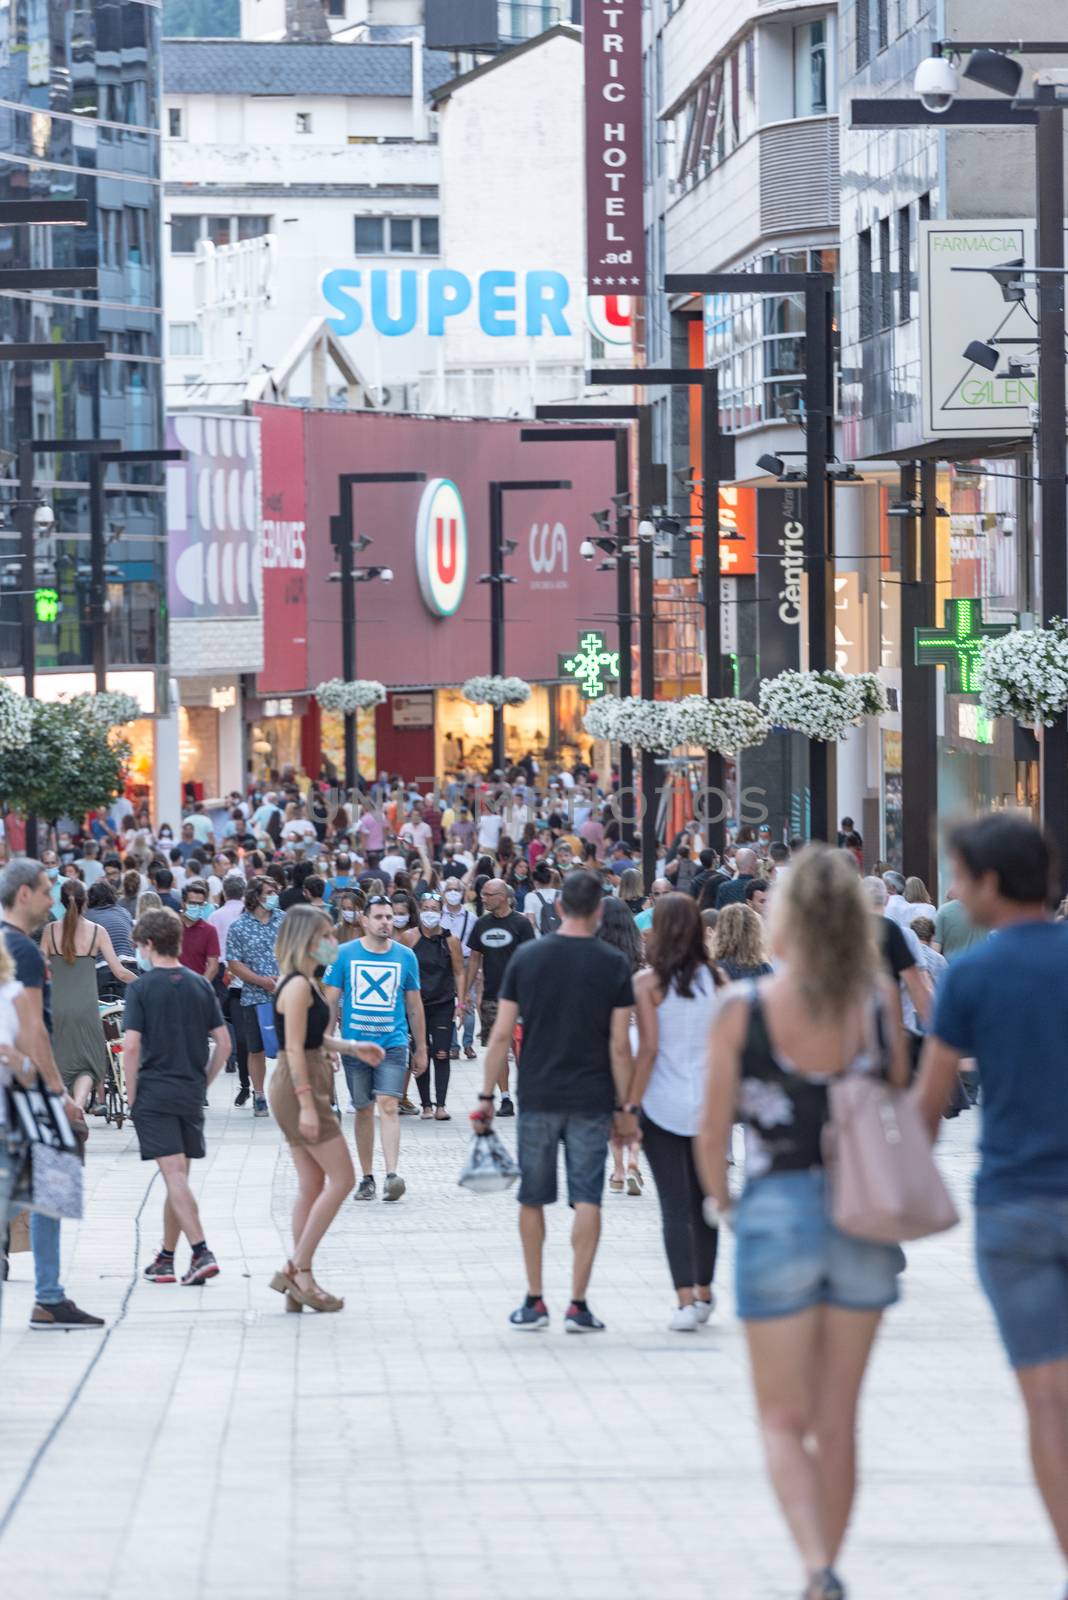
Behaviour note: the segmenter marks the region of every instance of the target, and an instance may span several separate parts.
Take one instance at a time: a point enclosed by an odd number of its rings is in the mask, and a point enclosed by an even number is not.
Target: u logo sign
[[[549,524],[532,523],[529,546],[531,567],[535,573],[552,573],[556,568],[558,555],[561,561],[561,569],[565,574],[568,570],[568,554],[566,530],[561,522],[557,522],[550,528]]]
[[[462,500],[455,484],[450,479],[436,478],[427,482],[420,501],[416,529],[416,560],[418,580],[423,601],[435,616],[450,616],[457,610],[462,598],[466,581],[468,560],[467,524]]]

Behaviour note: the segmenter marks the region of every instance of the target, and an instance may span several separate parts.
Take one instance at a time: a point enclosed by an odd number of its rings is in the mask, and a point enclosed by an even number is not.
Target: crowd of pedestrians
[[[572,1274],[561,1325],[571,1335],[605,1331],[590,1299],[605,1194],[659,1205],[672,1332],[697,1337],[715,1313],[723,1225],[733,1228],[734,1305],[744,1329],[770,1478],[804,1570],[806,1600],[841,1600],[837,1567],[855,1496],[858,1399],[881,1319],[898,1298],[907,1259],[897,1239],[857,1237],[835,1224],[827,1141],[838,1084],[879,1085],[921,1110],[933,1139],[943,1120],[982,1099],[981,1160],[976,1192],[978,1266],[1027,1410],[1036,1479],[1068,1559],[1068,984],[1068,928],[1052,917],[1057,869],[1037,828],[1004,813],[961,826],[947,842],[948,897],[936,907],[925,884],[878,865],[863,877],[863,843],[847,818],[836,847],[738,837],[720,859],[691,827],[664,847],[645,875],[590,774],[580,771],[538,790],[521,772],[486,792],[459,781],[434,797],[382,776],[357,805],[328,811],[297,791],[230,796],[222,820],[197,805],[173,828],[123,827],[120,851],[62,830],[40,862],[17,857],[0,873],[0,1075],[29,1060],[86,1138],[107,1064],[96,999],[107,990],[125,998],[124,1081],[142,1160],[157,1164],[165,1186],[161,1245],[143,1275],[154,1284],[202,1285],[226,1267],[210,1250],[188,1173],[205,1152],[206,1088],[222,1072],[233,1074],[235,1107],[277,1124],[296,1172],[291,1254],[270,1281],[290,1312],[339,1313],[344,1299],[315,1281],[315,1253],[346,1200],[395,1204],[403,1197],[402,1119],[448,1123],[453,1062],[474,1059],[476,1021],[483,1049],[475,1129],[516,1117],[518,1223],[526,1286],[508,1321],[522,1333],[550,1328],[552,1295],[542,1276],[548,1210],[557,1200],[561,1156],[571,1212]],[[36,1331],[102,1326],[67,1297],[60,1281],[60,1223],[32,1214]]]

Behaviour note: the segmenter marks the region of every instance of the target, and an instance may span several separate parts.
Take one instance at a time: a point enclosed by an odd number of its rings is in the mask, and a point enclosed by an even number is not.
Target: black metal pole
[[[702,563],[702,575],[707,695],[711,700],[723,695],[720,593],[719,528],[719,454],[718,373],[713,368],[706,373],[701,390]],[[706,838],[707,844],[722,855],[725,841],[724,759],[718,752],[708,751],[705,780]]]
[[[641,698],[649,700],[655,699],[655,657],[653,540],[638,537],[639,669]],[[657,765],[654,753],[643,750],[641,754],[641,865],[644,887],[648,891],[655,875],[657,844]],[[654,494],[652,448],[652,408],[646,405],[641,408],[638,425],[638,514],[640,519],[651,517]]]
[[[924,462],[918,474],[915,462],[902,464],[898,489],[902,501],[912,504],[922,500],[922,517],[902,520],[901,595],[902,648],[901,652],[902,800],[903,863],[905,874],[919,876],[934,893],[937,885],[937,780],[936,735],[937,673],[930,665],[916,664],[915,629],[934,623],[936,504],[936,464]]]
[[[628,499],[618,503],[616,526],[618,549],[616,565],[619,657],[619,694],[622,699],[633,693],[632,640],[632,559],[622,548],[631,542],[631,518],[626,508],[631,490],[630,477],[630,444],[628,430],[618,429],[615,443],[616,495],[626,495]],[[620,787],[620,827],[622,840],[632,847],[635,841],[634,757],[632,747],[623,743],[620,747],[619,775]]]
[[[503,526],[503,492],[499,482],[491,482],[489,486],[490,578],[490,673],[495,676],[504,674]],[[496,704],[493,708],[492,750],[492,768],[494,772],[504,768],[504,730],[503,707]]]
[[[98,453],[89,456],[89,515],[90,549],[89,616],[94,684],[97,693],[105,692],[107,685],[107,626],[105,562],[105,513],[104,476],[106,468],[103,458]]]
[[[1060,270],[1040,272],[1038,283],[1039,411],[1037,449],[1040,484],[1041,576],[1042,619],[1045,626],[1068,611],[1068,486],[1066,482],[1066,449],[1064,239],[1065,214],[1064,193],[1063,111],[1053,86],[1037,85],[1035,95],[1039,103],[1036,136],[1036,251],[1038,268]],[[1068,720],[1063,712],[1052,726],[1043,730],[1041,776],[1043,822],[1058,848],[1061,891],[1068,871]]]
[[[354,680],[356,673],[356,629],[353,548],[353,514],[351,485],[342,489],[340,515],[331,519],[331,531],[338,553],[341,590],[342,671],[346,683]],[[356,712],[344,711],[344,780],[346,793],[351,796],[357,787],[357,739]]]
[[[831,295],[825,273],[806,274],[805,305],[806,484],[805,568],[807,576],[808,670],[823,671],[834,666],[834,565],[830,537],[828,469],[833,398]],[[832,742],[809,741],[811,837],[832,842],[836,836],[836,749]]]
[[[18,477],[18,493],[17,524],[20,535],[20,587],[23,591],[20,602],[21,654],[25,694],[28,700],[35,696],[35,637],[36,615],[35,604],[34,493],[34,453],[31,441],[19,441],[17,455]],[[37,818],[29,814],[26,818],[26,851],[29,856],[36,857],[38,848]]]

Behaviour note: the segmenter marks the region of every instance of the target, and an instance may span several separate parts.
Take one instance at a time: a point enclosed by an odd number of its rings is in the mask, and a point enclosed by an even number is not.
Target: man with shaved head
[[[646,932],[651,929],[655,902],[660,898],[675,891],[675,887],[669,879],[661,877],[654,879],[650,893],[653,904],[638,914],[635,920],[635,924],[639,931]]]
[[[759,864],[756,852],[747,846],[737,849],[735,857],[736,875],[733,880],[720,886],[716,900],[716,909],[721,910],[725,905],[744,902],[746,887],[756,876]]]
[[[518,946],[536,937],[534,928],[528,919],[515,910],[513,891],[501,878],[487,880],[482,890],[483,915],[476,923],[469,942],[470,956],[468,991],[473,993],[480,971],[482,975],[482,994],[479,1007],[482,1045],[487,1045],[497,1014],[501,985],[509,962]],[[508,1093],[509,1081],[508,1056],[506,1052],[498,1078],[502,1098],[497,1114],[502,1117],[515,1116],[514,1105]]]

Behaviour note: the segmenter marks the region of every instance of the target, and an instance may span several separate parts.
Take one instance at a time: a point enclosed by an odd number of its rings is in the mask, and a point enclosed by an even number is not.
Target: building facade
[[[22,440],[113,438],[123,450],[151,450],[163,447],[159,6],[135,0],[85,0],[61,6],[38,3],[0,8],[0,197],[7,200],[54,197],[86,200],[89,226],[1,229],[0,246],[5,267],[97,267],[98,290],[0,293],[0,341],[104,341],[108,355],[101,363],[0,363],[0,449],[9,463]],[[106,629],[110,684],[136,694],[147,716],[132,727],[134,789],[150,796],[156,767],[156,721],[168,711],[164,487],[159,465],[113,464],[107,469],[105,499],[108,581]],[[36,485],[55,511],[55,535],[39,545],[34,584],[56,592],[54,620],[39,620],[36,647],[37,695],[46,696],[92,689],[92,645],[88,606],[89,510],[88,456],[73,451],[35,457]],[[17,681],[21,671],[18,599],[0,597],[0,671]],[[10,515],[0,530],[0,560],[11,563],[18,549]],[[9,481],[5,499],[18,492]]]

